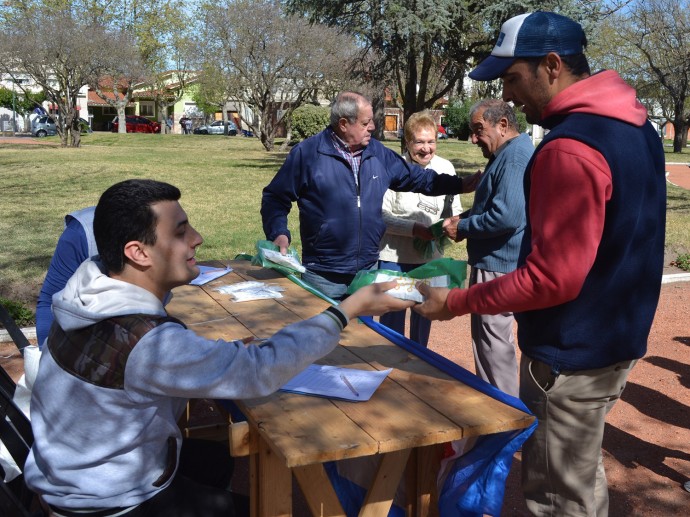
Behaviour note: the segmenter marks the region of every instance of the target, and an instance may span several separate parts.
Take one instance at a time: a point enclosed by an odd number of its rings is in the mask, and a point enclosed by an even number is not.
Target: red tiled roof
[[[106,107],[110,106],[97,92],[93,90],[88,90],[87,105],[90,107]],[[116,100],[115,94],[111,91],[105,91],[102,92],[105,98],[112,100]],[[126,105],[129,106],[133,106],[135,105],[132,101]]]

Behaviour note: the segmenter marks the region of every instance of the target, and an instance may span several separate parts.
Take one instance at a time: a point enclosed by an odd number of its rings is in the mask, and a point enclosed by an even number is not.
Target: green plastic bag
[[[380,273],[403,278],[411,278],[419,280],[429,279],[446,276],[448,277],[448,285],[450,288],[463,287],[467,276],[467,262],[448,258],[441,258],[429,262],[418,267],[407,273],[382,269],[362,271],[358,272],[348,288],[347,293],[351,294],[360,288],[370,284],[374,282]]]
[[[428,241],[415,237],[413,240],[413,248],[420,253],[424,259],[428,260],[432,258],[437,249],[442,254],[447,247],[453,243],[453,241],[443,234],[443,218],[429,227],[429,229],[434,237],[434,240]]]
[[[256,244],[256,248],[257,252],[252,259],[252,265],[259,265],[266,268],[274,269],[286,275],[295,274],[299,276],[300,273],[304,272],[304,268],[301,264],[298,254],[294,247],[290,246],[287,251],[287,253],[284,257],[280,257],[280,248],[268,240],[259,240]],[[281,261],[276,263],[276,259]]]

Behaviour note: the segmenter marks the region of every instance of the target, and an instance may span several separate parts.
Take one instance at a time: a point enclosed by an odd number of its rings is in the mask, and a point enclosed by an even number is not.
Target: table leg
[[[252,517],[292,517],[292,479],[290,469],[285,466],[285,462],[274,453],[262,438],[259,442],[259,449],[257,454],[250,458],[250,479],[252,486],[250,490],[250,497],[255,496],[250,500],[251,510]]]
[[[438,516],[438,495],[437,478],[440,467],[440,462],[442,447],[437,445],[416,448],[411,456],[407,466],[406,475],[406,491],[408,500],[407,509],[408,515],[420,517],[433,517]]]
[[[371,486],[368,491],[363,505],[358,516],[363,517],[386,516],[391,508],[396,491],[407,465],[411,449],[387,453],[383,455]]]
[[[345,513],[322,463],[308,466],[293,468],[293,472],[304,495],[313,516],[328,517],[345,516]]]

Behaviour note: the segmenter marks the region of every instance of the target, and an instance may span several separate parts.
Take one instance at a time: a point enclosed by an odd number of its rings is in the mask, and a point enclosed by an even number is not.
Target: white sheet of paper
[[[364,370],[323,365],[312,364],[280,388],[281,391],[355,401],[368,401],[376,390],[393,369],[379,370]]]
[[[197,277],[190,282],[190,285],[203,285],[207,283],[228,273],[232,272],[232,268],[228,267],[224,268],[220,268],[201,265],[199,265],[200,273]]]

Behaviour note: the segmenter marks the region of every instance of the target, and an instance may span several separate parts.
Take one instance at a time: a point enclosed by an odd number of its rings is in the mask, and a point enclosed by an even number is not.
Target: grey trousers
[[[579,371],[563,371],[556,377],[547,364],[530,358],[523,354],[520,363],[520,398],[538,419],[538,427],[523,445],[522,460],[522,486],[528,509],[533,515],[567,517],[607,517],[609,498],[601,448],[603,439],[606,415],[620,397],[629,374],[637,360],[620,362],[604,368]]]
[[[513,332],[514,318],[512,313],[504,313],[496,315],[487,315],[471,314],[471,334],[476,373],[479,377],[506,393],[516,397],[519,395],[518,370],[515,341]],[[469,285],[485,283],[504,274],[471,267]]]

